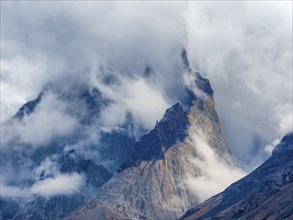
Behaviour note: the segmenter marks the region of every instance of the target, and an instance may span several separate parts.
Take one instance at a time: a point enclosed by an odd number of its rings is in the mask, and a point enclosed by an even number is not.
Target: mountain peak
[[[43,92],[41,92],[36,99],[28,102],[22,106],[12,118],[18,119],[22,119],[25,115],[28,115],[35,111],[36,106],[40,103],[43,96]]]
[[[213,95],[213,91],[210,84],[209,80],[205,78],[198,72],[193,71],[191,67],[190,66],[188,57],[187,52],[183,47],[183,49],[181,53],[181,57],[183,64],[183,66],[184,70],[188,72],[188,74],[194,74],[195,76],[195,83],[198,88],[207,94],[211,96]]]

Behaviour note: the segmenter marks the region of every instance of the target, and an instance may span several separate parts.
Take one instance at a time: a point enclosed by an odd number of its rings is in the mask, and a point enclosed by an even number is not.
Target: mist
[[[184,180],[187,185],[198,197],[200,203],[222,191],[229,185],[243,177],[247,174],[244,170],[238,167],[233,165],[229,165],[222,161],[209,144],[202,132],[201,133],[199,129],[194,128],[189,132],[192,133],[190,143],[191,141],[192,146],[195,146],[200,158],[196,158],[189,159],[196,168],[197,166],[202,174],[196,177],[190,176]]]

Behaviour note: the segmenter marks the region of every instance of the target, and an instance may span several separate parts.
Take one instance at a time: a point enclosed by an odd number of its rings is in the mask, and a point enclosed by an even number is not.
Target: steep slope
[[[200,94],[193,96],[193,100],[185,111],[179,102],[167,110],[163,118],[156,124],[155,128],[145,135],[136,143],[134,152],[127,161],[120,168],[110,181],[105,184],[100,188],[95,197],[69,215],[67,219],[91,219],[95,216],[99,215],[101,209],[112,209],[126,219],[177,219],[186,209],[199,203],[198,196],[194,192],[188,183],[188,178],[195,178],[203,176],[205,171],[195,165],[194,160],[205,162],[205,157],[201,151],[201,145],[194,140],[198,137],[205,139],[209,146],[215,153],[217,160],[226,166],[233,167],[233,162],[230,153],[225,143],[218,117],[216,111],[211,89],[208,80],[201,77],[199,73],[194,73],[189,67],[185,69],[195,77],[194,85],[202,92]],[[189,63],[183,52],[186,63]]]
[[[196,219],[293,219],[293,133],[291,133],[286,135],[273,151],[272,156],[259,167],[242,179],[234,183],[221,193],[209,199],[203,203],[188,211],[186,213],[182,218],[187,220]]]

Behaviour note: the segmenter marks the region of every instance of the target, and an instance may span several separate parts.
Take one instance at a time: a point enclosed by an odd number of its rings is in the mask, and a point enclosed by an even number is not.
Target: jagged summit
[[[194,75],[196,87],[201,90],[207,94],[211,96],[213,95],[213,91],[210,84],[209,80],[203,77],[202,76],[200,73],[193,70],[192,69],[189,63],[187,52],[184,48],[181,53],[181,57],[183,65],[183,70],[188,72],[188,74],[193,75]]]
[[[145,135],[136,143],[134,151],[129,159],[124,163],[121,166],[118,170],[118,173],[125,169],[133,166],[137,166],[142,160],[147,161],[155,159],[160,159],[164,157],[164,153],[171,147],[178,143],[182,142],[188,134],[188,129],[190,124],[189,120],[187,116],[191,108],[195,107],[201,111],[205,111],[207,115],[208,115],[218,121],[218,117],[213,107],[207,107],[206,101],[196,96],[190,89],[186,88],[186,92],[190,93],[189,97],[190,99],[188,108],[184,110],[181,104],[177,103],[168,109],[166,111],[162,119],[158,122],[156,124],[155,128]],[[183,49],[181,55],[182,60],[184,65],[184,69],[188,71],[188,74],[195,75],[195,85],[201,90],[212,97],[213,93],[209,81],[201,76],[199,72],[193,72],[189,65],[186,49]],[[146,71],[151,71],[150,67],[147,67]]]
[[[145,135],[136,143],[134,152],[128,160],[120,167],[119,172],[129,167],[136,166],[143,160],[147,161],[157,159],[162,159],[166,150],[174,145],[178,142],[182,142],[187,135],[187,131],[189,124],[188,118],[184,112],[182,106],[178,103],[168,109],[167,109],[162,119],[156,124],[155,128]]]
[[[43,92],[41,92],[36,99],[28,102],[22,106],[12,118],[18,119],[22,119],[25,115],[29,115],[30,114],[34,111],[36,107],[41,101],[43,94]]]

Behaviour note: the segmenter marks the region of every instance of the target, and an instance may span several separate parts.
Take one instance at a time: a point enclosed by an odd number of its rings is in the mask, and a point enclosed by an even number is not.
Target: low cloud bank
[[[26,115],[20,120],[15,120],[10,124],[1,126],[1,129],[3,129],[2,138],[1,142],[4,144],[17,139],[19,143],[29,144],[34,147],[47,146],[53,139],[58,137],[67,136],[71,134],[75,131],[78,124],[78,120],[66,112],[66,107],[67,103],[61,100],[56,96],[52,93],[46,93],[41,102],[37,106],[35,110],[32,114]]]
[[[77,193],[79,193],[81,188],[84,184],[84,178],[80,175],[76,173],[72,173],[74,174],[65,174],[59,175],[53,178],[48,178],[43,180],[36,183],[32,186],[31,191],[34,194],[39,194],[39,195],[47,197],[55,195],[67,195]]]
[[[231,184],[247,174],[241,169],[235,166],[228,165],[225,161],[221,160],[214,150],[210,147],[205,139],[203,134],[197,131],[192,131],[191,140],[191,144],[196,148],[199,155],[196,159],[192,158],[187,158],[195,165],[193,166],[198,167],[201,173],[198,177],[189,177],[184,181],[187,185],[198,197],[201,202],[218,193],[222,191]]]
[[[16,198],[20,199],[24,198],[27,199],[33,196],[33,195],[37,195],[47,197],[58,195],[68,195],[78,193],[80,192],[80,190],[85,183],[84,177],[82,175],[75,173],[69,174],[60,174],[54,177],[45,179],[37,182],[30,187],[26,187],[8,186],[2,182],[0,187],[1,191],[1,197],[6,198]]]

